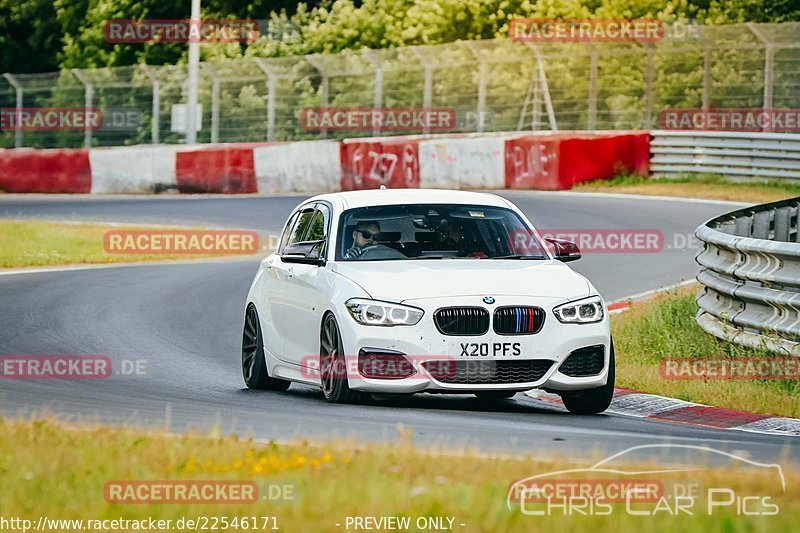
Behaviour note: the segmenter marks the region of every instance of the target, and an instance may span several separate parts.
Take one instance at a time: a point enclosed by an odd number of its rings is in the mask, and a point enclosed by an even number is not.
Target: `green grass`
[[[455,518],[454,531],[476,532],[491,531],[792,531],[800,518],[800,493],[791,489],[799,483],[798,473],[784,468],[788,489],[785,495],[776,487],[774,473],[737,467],[702,469],[679,478],[706,487],[731,487],[739,494],[764,494],[773,496],[781,511],[775,516],[759,517],[736,516],[735,508],[726,508],[710,516],[700,504],[693,515],[643,517],[626,515],[624,504],[615,504],[611,516],[566,516],[557,511],[549,516],[528,516],[506,507],[507,490],[512,482],[533,475],[586,466],[565,458],[545,461],[522,456],[488,457],[462,450],[445,453],[440,449],[412,447],[405,431],[394,444],[357,446],[353,442],[280,444],[255,442],[241,437],[166,436],[154,431],[96,426],[69,429],[46,419],[0,422],[0,484],[4,492],[0,502],[0,516],[37,520],[41,515],[53,519],[169,519],[209,517],[275,516],[282,531],[343,531],[347,516],[447,516]],[[262,488],[268,485],[292,485],[293,499],[284,501],[260,501],[250,504],[108,504],[104,498],[104,486],[108,481],[177,480],[251,480]],[[655,468],[656,464],[623,465],[626,470]]]
[[[775,180],[767,181],[733,181],[717,175],[707,174],[684,174],[674,178],[657,180],[638,175],[621,174],[608,180],[590,182],[576,186],[573,190],[588,192],[607,192],[699,198],[760,203],[764,203],[792,197],[800,196],[800,184],[788,180],[784,181]]]
[[[98,264],[185,259],[207,258],[213,254],[111,254],[105,252],[103,239],[104,233],[109,230],[158,229],[153,227],[139,228],[132,226],[109,226],[86,224],[73,224],[32,220],[21,221],[3,220],[0,224],[0,268],[7,268],[81,264]]]
[[[711,358],[776,357],[774,353],[745,347],[719,340],[701,329],[694,320],[697,310],[695,299],[698,285],[684,290],[664,294],[652,301],[636,305],[630,310],[612,317],[612,327],[617,357],[617,385],[639,391],[668,396],[699,403],[745,411],[800,418],[800,382],[796,380],[665,380],[660,373],[662,359],[706,357]]]

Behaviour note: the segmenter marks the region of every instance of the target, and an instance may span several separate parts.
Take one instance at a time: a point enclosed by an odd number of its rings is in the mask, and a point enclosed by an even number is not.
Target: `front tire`
[[[263,338],[258,315],[254,304],[250,304],[246,310],[242,344],[242,366],[243,376],[246,386],[251,389],[268,390],[287,390],[291,382],[269,376],[264,355]]]
[[[612,340],[609,361],[609,366],[608,379],[606,385],[597,388],[585,390],[573,395],[564,394],[562,397],[563,402],[568,411],[573,414],[597,414],[605,411],[610,406],[613,396],[615,381],[615,355],[614,346]]]
[[[324,318],[320,334],[320,369],[321,385],[324,397],[330,403],[362,403],[368,398],[366,394],[350,389],[348,382],[347,369],[347,363],[340,332],[335,318],[331,313]]]

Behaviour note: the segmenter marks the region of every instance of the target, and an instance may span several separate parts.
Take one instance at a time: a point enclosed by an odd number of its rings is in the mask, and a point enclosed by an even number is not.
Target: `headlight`
[[[592,323],[601,321],[604,317],[604,307],[602,299],[598,296],[594,296],[588,298],[563,304],[554,308],[553,311],[557,319],[563,323]]]
[[[414,325],[418,323],[424,314],[422,310],[417,308],[400,304],[358,298],[354,298],[347,301],[345,305],[353,318],[362,325],[381,326]]]

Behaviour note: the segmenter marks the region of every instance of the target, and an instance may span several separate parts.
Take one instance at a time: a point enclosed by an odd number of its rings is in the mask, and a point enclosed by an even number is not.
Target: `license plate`
[[[511,358],[523,355],[523,343],[518,341],[499,341],[480,342],[464,341],[450,342],[449,349],[451,355],[457,358],[461,357],[466,358],[478,358],[482,357],[493,358]]]

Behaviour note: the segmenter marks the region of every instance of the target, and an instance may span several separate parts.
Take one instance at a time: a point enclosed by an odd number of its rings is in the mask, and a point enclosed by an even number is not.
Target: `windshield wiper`
[[[421,255],[423,256],[410,257],[407,259],[416,260],[439,259],[445,259],[445,255]]]

